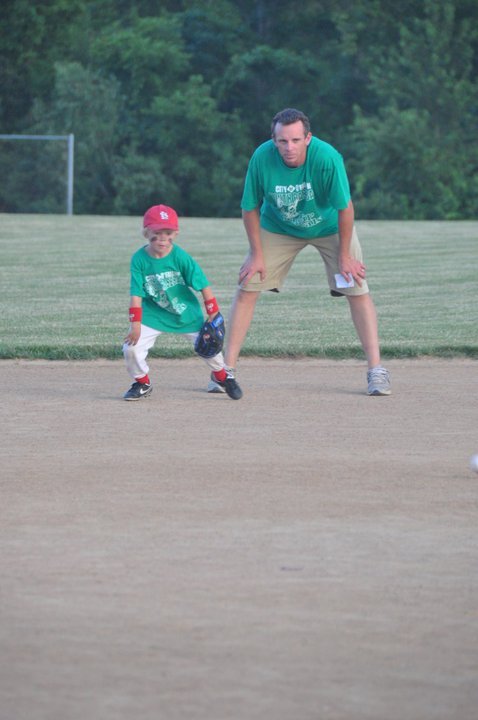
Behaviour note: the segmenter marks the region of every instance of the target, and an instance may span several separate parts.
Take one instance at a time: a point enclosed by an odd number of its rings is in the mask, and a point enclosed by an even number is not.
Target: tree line
[[[282,0],[2,0],[0,30],[0,134],[75,134],[75,214],[142,214],[144,208],[161,200],[176,207],[181,216],[238,216],[244,176],[252,150],[269,137],[271,116],[284,107],[298,107],[310,117],[313,133],[336,147],[344,155],[358,217],[405,219],[476,219],[478,206],[478,4],[473,0],[302,0],[300,4]],[[0,142],[0,212],[64,212],[66,148],[57,143]]]

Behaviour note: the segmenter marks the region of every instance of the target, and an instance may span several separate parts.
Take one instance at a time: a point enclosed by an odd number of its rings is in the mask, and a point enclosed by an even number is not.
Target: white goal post
[[[61,141],[67,141],[68,146],[67,169],[67,186],[66,211],[68,215],[73,215],[73,197],[74,165],[74,134],[62,135],[31,135],[9,134],[0,134],[0,140],[34,140]]]

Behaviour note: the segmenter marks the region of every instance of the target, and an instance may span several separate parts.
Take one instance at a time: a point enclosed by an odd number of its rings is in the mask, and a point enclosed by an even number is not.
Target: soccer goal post
[[[73,214],[73,194],[74,172],[74,134],[62,135],[32,135],[10,134],[0,134],[0,140],[17,141],[37,141],[41,140],[46,141],[66,141],[68,149],[67,158],[67,185],[66,212],[69,216]]]

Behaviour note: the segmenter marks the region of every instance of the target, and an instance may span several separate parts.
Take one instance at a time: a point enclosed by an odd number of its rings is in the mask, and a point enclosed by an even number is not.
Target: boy
[[[187,335],[193,344],[204,321],[203,314],[198,300],[192,289],[202,293],[209,321],[213,319],[219,311],[218,305],[204,273],[196,261],[185,251],[174,243],[179,231],[177,214],[174,209],[164,205],[156,205],[147,210],[143,219],[143,234],[149,243],[136,252],[131,258],[131,271],[130,330],[124,341],[123,352],[128,372],[134,381],[131,387],[123,396],[125,400],[134,401],[147,397],[153,392],[146,360],[148,353],[161,333],[169,332]],[[204,359],[211,371],[208,393],[227,393],[231,399],[240,399],[243,394],[232,373],[226,366],[221,352],[211,358]]]

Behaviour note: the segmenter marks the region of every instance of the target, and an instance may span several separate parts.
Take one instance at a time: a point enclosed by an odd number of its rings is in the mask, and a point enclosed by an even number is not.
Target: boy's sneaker
[[[226,393],[225,382],[223,381],[218,381],[211,372],[210,380],[208,384],[207,391],[209,393]]]
[[[367,372],[368,391],[368,395],[377,396],[391,395],[391,386],[389,373],[383,366],[378,366],[373,368]]]
[[[134,401],[139,400],[151,394],[153,388],[151,383],[140,383],[135,381],[129,390],[124,394],[123,398],[128,401]]]
[[[224,382],[226,392],[231,399],[237,400],[242,398],[243,393],[240,387],[235,379],[235,370],[232,368],[226,368],[226,378]]]
[[[226,379],[222,381],[217,380],[211,372],[211,378],[208,385],[207,392],[210,393],[227,393],[230,398],[237,400],[241,398],[243,394],[241,389],[234,377],[234,371],[231,369],[226,369]]]

